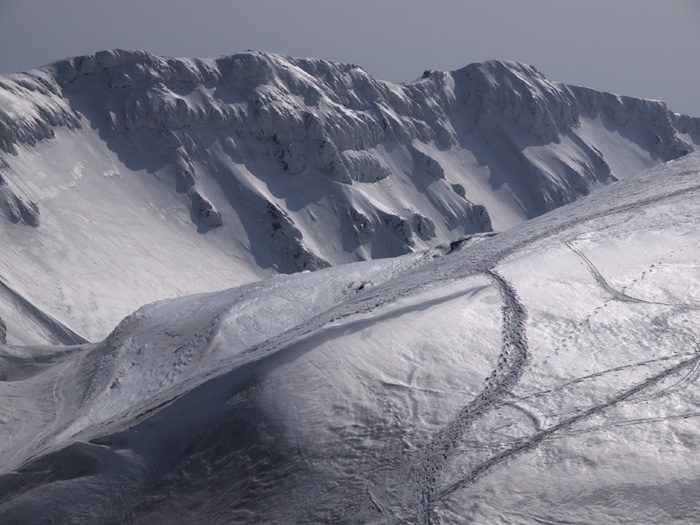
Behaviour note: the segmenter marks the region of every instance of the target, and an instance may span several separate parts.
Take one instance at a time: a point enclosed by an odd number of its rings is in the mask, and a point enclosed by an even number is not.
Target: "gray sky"
[[[146,49],[159,55],[206,58],[232,54],[249,49],[275,52],[298,57],[317,57],[358,64],[377,78],[398,82],[417,79],[425,69],[454,70],[475,61],[494,59],[518,60],[535,66],[550,79],[622,94],[664,100],[673,111],[700,116],[700,0],[491,0],[487,1],[445,0],[247,0],[0,0],[0,73],[21,71],[60,59],[112,48]]]

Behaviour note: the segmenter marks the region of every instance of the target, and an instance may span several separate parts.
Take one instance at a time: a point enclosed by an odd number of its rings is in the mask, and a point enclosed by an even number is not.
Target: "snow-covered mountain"
[[[660,102],[623,97],[548,81],[534,67],[498,61],[470,65],[452,73],[428,71],[415,82],[397,85],[373,79],[358,66],[250,52],[213,60],[160,58],[144,52],[110,51],[64,61],[24,73],[0,76],[0,212],[6,220],[0,220],[0,315],[8,326],[7,337],[11,343],[65,342],[102,339],[121,318],[145,303],[166,297],[224,289],[276,274],[416,252],[484,232],[501,231],[583,196],[594,188],[692,151],[700,142],[700,120],[672,113]]]
[[[498,234],[438,249],[268,279],[225,291],[171,299],[146,306],[128,317],[103,342],[69,347],[0,346],[0,523],[525,523],[697,523],[700,519],[697,486],[700,464],[698,317],[700,310],[700,154],[692,154],[598,190],[587,197]]]

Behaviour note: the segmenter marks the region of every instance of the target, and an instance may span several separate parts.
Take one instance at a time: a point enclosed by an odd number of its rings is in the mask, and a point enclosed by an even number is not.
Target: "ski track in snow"
[[[472,424],[508,396],[523,374],[528,358],[528,349],[525,326],[527,314],[512,285],[504,278],[493,270],[484,272],[496,285],[503,301],[502,311],[503,321],[503,344],[497,366],[487,379],[485,389],[470,403],[461,409],[457,414],[430,442],[422,455],[417,482],[421,485],[420,522],[428,523],[432,521],[433,506],[437,499],[435,495],[442,493],[436,489],[436,482],[440,473],[454,454],[464,434]]]
[[[435,272],[437,278],[407,283],[393,290],[390,283],[337,306],[246,351],[228,363],[234,367],[219,366],[217,370],[208,370],[172,389],[169,398],[153,400],[153,404],[162,407],[175,400],[196,383],[200,384],[248,363],[260,360],[289,346],[294,342],[327,326],[331,323],[357,314],[370,312],[381,306],[436,284],[454,281],[481,274],[487,276],[497,287],[502,300],[502,347],[497,366],[487,379],[484,388],[475,399],[461,409],[431,440],[407,468],[417,486],[420,501],[411,503],[411,518],[421,523],[431,523],[436,508],[458,491],[468,487],[491,470],[511,458],[534,449],[541,443],[567,431],[576,424],[642,394],[669,377],[688,371],[685,382],[696,376],[700,364],[700,355],[696,354],[675,364],[621,392],[602,403],[595,405],[544,430],[540,430],[478,464],[459,480],[441,487],[437,483],[441,471],[459,451],[460,441],[477,420],[493,409],[502,406],[524,373],[528,358],[528,346],[525,322],[528,316],[514,286],[494,269],[500,262],[538,240],[558,234],[575,225],[646,206],[700,190],[699,184],[586,215],[544,224],[537,220],[513,234],[505,233],[503,244],[484,242],[470,249],[461,263],[440,274],[425,264],[433,257],[427,254],[415,267],[418,273],[425,271]],[[566,245],[581,257],[601,287],[617,299],[631,303],[658,304],[628,296],[611,287],[590,260],[566,240]],[[368,488],[366,496],[374,508],[390,521],[395,521],[397,515],[372,488],[392,485],[386,478]],[[65,370],[56,376],[52,393],[56,414],[51,429],[55,427],[61,417]],[[582,378],[532,395],[537,396],[555,392],[579,381],[623,368],[619,367]]]
[[[630,296],[616,289],[610,285],[597,268],[590,260],[587,256],[574,246],[572,240],[565,240],[564,244],[583,260],[588,269],[600,286],[615,299],[626,302],[653,304],[665,304],[663,303],[653,302]]]
[[[464,261],[455,272],[448,272],[433,279],[396,290],[384,285],[373,293],[342,304],[246,352],[248,359],[255,361],[282,350],[292,342],[322,329],[329,324],[357,314],[368,313],[381,306],[424,289],[429,284],[444,283],[482,274],[487,275],[497,287],[502,298],[503,326],[502,350],[497,368],[490,375],[482,392],[471,402],[460,410],[447,425],[437,432],[429,444],[406,470],[417,485],[420,500],[409,506],[409,520],[427,524],[433,521],[435,509],[456,492],[466,488],[493,468],[513,457],[536,448],[539,444],[569,429],[574,425],[640,394],[673,375],[696,367],[700,361],[700,356],[694,356],[670,367],[610,399],[522,440],[504,451],[494,455],[479,464],[459,480],[443,487],[436,486],[439,475],[452,457],[459,453],[460,440],[473,424],[491,410],[506,404],[506,399],[524,372],[527,363],[526,310],[519,300],[515,288],[494,269],[500,262],[538,240],[555,235],[581,223],[628,211],[699,190],[700,184],[666,194],[619,206],[583,217],[578,217],[541,228],[530,235],[521,235],[509,238],[503,248],[490,251],[490,246],[475,250],[471,257],[466,254]],[[388,522],[398,522],[401,509],[393,510],[375,489],[392,485],[389,479],[368,486],[366,495],[372,507]],[[304,501],[303,506],[309,505],[326,491],[322,490],[314,496]],[[621,300],[640,303],[644,302],[619,293]],[[416,264],[420,271],[432,271],[423,264]],[[601,274],[599,284],[609,291],[602,283],[606,282]],[[208,374],[210,379],[220,373],[212,371]]]
[[[514,456],[531,450],[547,439],[579,422],[608,409],[652,387],[672,375],[690,369],[689,377],[696,373],[700,365],[700,354],[670,367],[607,401],[540,432],[479,464],[461,479],[439,490],[435,486],[439,474],[457,450],[460,438],[473,423],[489,411],[503,404],[502,400],[513,388],[522,375],[527,361],[527,341],[524,323],[527,318],[525,309],[518,299],[517,292],[510,283],[493,270],[499,262],[537,240],[558,234],[577,224],[628,211],[700,190],[700,184],[663,195],[648,198],[634,203],[621,205],[608,210],[547,228],[526,240],[522,240],[494,255],[490,263],[483,260],[486,268],[482,270],[497,286],[503,302],[503,346],[497,367],[487,380],[485,389],[468,405],[462,408],[453,420],[437,433],[422,455],[417,481],[421,486],[421,497],[418,516],[412,516],[419,523],[431,523],[434,519],[434,509],[454,493],[469,486],[478,478],[494,467]],[[617,299],[625,302],[649,304],[660,304],[631,297],[612,288],[587,257],[568,242],[564,241],[569,248],[581,257],[596,280],[604,290]],[[462,277],[479,273],[473,268]]]
[[[473,247],[456,268],[439,274],[424,264],[431,260],[426,256],[414,269],[437,273],[434,278],[406,285],[400,289],[392,289],[391,285],[380,286],[371,293],[340,305],[245,352],[247,362],[260,360],[283,349],[295,341],[323,329],[327,325],[354,315],[368,313],[381,306],[418,292],[429,286],[451,282],[481,274],[488,276],[498,288],[503,302],[503,345],[498,366],[488,378],[484,390],[470,403],[458,411],[454,418],[434,436],[429,445],[416,457],[408,458],[411,463],[402,468],[417,486],[419,501],[411,503],[408,509],[393,509],[376,489],[395,485],[388,476],[375,480],[367,489],[369,504],[389,522],[399,522],[401,510],[409,512],[408,518],[410,522],[427,523],[433,521],[435,509],[454,493],[468,487],[478,478],[510,458],[533,449],[553,436],[594,415],[625,401],[657,384],[668,377],[695,366],[700,358],[695,356],[669,368],[609,400],[527,438],[508,449],[487,459],[458,481],[440,488],[435,487],[439,474],[458,451],[459,439],[476,421],[490,411],[506,403],[505,399],[523,374],[527,360],[527,341],[524,323],[527,313],[518,298],[515,288],[494,270],[497,265],[511,255],[542,239],[556,235],[574,226],[604,217],[626,212],[700,190],[700,183],[661,195],[657,195],[597,212],[562,220],[558,223],[541,225],[538,219],[533,220],[525,232],[519,231],[511,235],[493,251],[493,246],[482,243]],[[303,500],[300,506],[306,508],[330,489],[325,489]],[[210,370],[206,375],[210,379],[222,373]],[[294,515],[302,512],[299,507]]]
[[[591,407],[546,429],[538,431],[532,436],[511,442],[508,449],[489,458],[479,464],[459,480],[443,488],[433,495],[432,501],[437,505],[443,502],[456,492],[466,488],[493,468],[515,456],[531,451],[544,441],[552,439],[559,433],[562,438],[600,430],[598,427],[569,432],[564,432],[576,424],[629,400],[640,401],[655,397],[665,396],[697,378],[700,368],[700,347],[695,338],[687,334],[666,327],[661,330],[677,334],[688,340],[695,350],[693,356],[673,365],[621,392],[604,402]],[[615,368],[580,378],[546,391],[522,398],[536,397],[559,390],[576,383],[612,372],[657,361],[673,359],[676,355]],[[645,424],[673,419],[684,419],[700,416],[698,411],[676,415],[650,418],[640,418],[614,422],[604,428],[627,425]],[[644,396],[639,395],[671,377],[687,371],[687,373],[672,385],[660,391]],[[700,309],[698,306],[679,308],[683,311]],[[634,300],[630,302],[639,302],[653,304],[646,301]],[[608,292],[608,286],[602,286]]]
[[[576,424],[613,407],[654,386],[669,377],[688,369],[695,369],[700,361],[700,355],[696,355],[662,371],[613,397],[606,402],[596,405],[545,430],[541,431],[504,451],[491,457],[474,468],[465,476],[456,482],[442,489],[437,495],[437,499],[442,502],[458,490],[468,487],[479,477],[484,475],[491,469],[514,456],[530,451],[541,443],[555,434],[567,429]]]

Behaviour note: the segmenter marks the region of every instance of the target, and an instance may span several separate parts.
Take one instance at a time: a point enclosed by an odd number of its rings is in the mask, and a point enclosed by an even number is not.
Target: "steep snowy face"
[[[700,467],[698,326],[700,321],[700,154],[693,154],[647,171],[497,235],[484,235],[481,242],[268,279],[230,290],[171,299],[145,306],[125,319],[102,343],[69,347],[0,347],[0,523],[447,523],[621,523],[700,523],[695,484]]]
[[[106,51],[0,79],[0,213],[9,220],[0,231],[5,245],[20,246],[31,229],[31,257],[51,261],[50,268],[17,269],[22,250],[0,261],[0,274],[17,290],[25,282],[36,282],[39,289],[82,275],[80,287],[88,290],[100,256],[123,270],[111,272],[129,306],[110,314],[100,298],[65,298],[80,292],[56,293],[51,313],[64,321],[83,317],[70,309],[94,300],[105,321],[98,335],[140,303],[176,294],[203,291],[249,282],[275,272],[287,273],[364,259],[401,255],[481,232],[503,230],[587,194],[591,188],[693,150],[700,141],[700,120],[670,113],[662,103],[618,96],[548,81],[534,68],[516,63],[493,61],[469,66],[451,73],[428,71],[415,82],[397,85],[374,79],[358,66],[251,52],[210,60],[162,58],[140,51]],[[171,255],[190,245],[187,259],[197,274],[179,275]],[[153,259],[169,279],[148,280]],[[101,255],[84,259],[84,249],[57,247],[56,238],[65,246],[82,246]]]
[[[474,127],[467,132],[484,140],[492,152],[497,152],[509,159],[508,167],[518,174],[523,189],[520,198],[530,218],[578,198],[598,182],[622,179],[657,162],[674,159],[694,151],[700,131],[700,119],[683,116],[670,112],[662,102],[621,96],[549,81],[533,67],[513,62],[492,61],[487,63],[473,64],[453,73],[457,97],[461,101],[464,120]],[[487,156],[486,165],[497,167],[497,162]],[[509,180],[507,184],[518,184]]]
[[[115,150],[118,136],[131,137],[130,150],[147,150],[137,166],[170,172],[180,193],[189,201],[195,220],[210,228],[223,225],[222,215],[205,191],[206,179],[218,179],[216,186],[237,186],[238,199],[254,203],[267,230],[278,231],[276,216],[285,216],[286,231],[279,235],[296,261],[271,261],[284,271],[322,266],[339,258],[330,250],[313,250],[313,227],[268,192],[275,174],[306,175],[305,182],[322,186],[321,195],[336,194],[339,236],[364,232],[353,244],[334,251],[351,252],[357,257],[390,255],[410,250],[417,241],[491,229],[488,214],[479,204],[503,186],[523,218],[532,217],[585,194],[593,183],[624,177],[641,166],[613,170],[598,145],[611,133],[627,136],[626,149],[641,157],[636,165],[672,159],[692,151],[700,129],[699,120],[670,113],[662,103],[620,96],[550,82],[531,66],[499,61],[473,64],[453,73],[428,71],[415,83],[397,85],[375,80],[357,66],[250,52],[210,61],[160,58],[144,52],[111,51],[69,60],[25,74],[7,76],[2,83],[3,110],[0,114],[0,150],[17,154],[17,144],[35,145],[37,141],[54,138],[56,127],[81,128],[81,114],[99,131],[107,146]],[[4,195],[6,214],[11,220],[36,223],[37,210],[20,195]],[[375,238],[390,235],[395,241],[387,253],[372,252]],[[470,168],[486,168],[490,188],[476,187]],[[600,121],[606,129],[594,137],[587,137],[582,121]],[[234,212],[241,217],[240,204],[224,191]],[[546,167],[540,162],[545,152],[558,161]],[[354,185],[353,189],[328,186],[329,181]],[[249,178],[265,183],[250,189]],[[399,186],[406,197],[397,196],[393,186]],[[509,227],[515,219],[496,219]],[[471,167],[464,157],[473,156]]]
[[[670,112],[663,102],[615,95],[587,88],[567,85],[547,80],[536,68],[516,62],[491,61],[469,65],[453,73],[462,100],[472,114],[475,124],[487,117],[503,116],[545,143],[552,142],[558,143],[562,137],[580,125],[582,118],[596,118],[602,114],[612,120],[618,127],[623,127],[630,122],[639,121],[647,125],[648,138],[653,139],[656,153],[670,159],[685,155],[694,150],[692,143],[678,134],[700,133],[700,120]]]

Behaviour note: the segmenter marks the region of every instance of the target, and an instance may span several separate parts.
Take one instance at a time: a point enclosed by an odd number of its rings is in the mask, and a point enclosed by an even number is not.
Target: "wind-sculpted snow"
[[[144,52],[108,51],[0,78],[0,211],[0,363],[0,522],[43,523],[303,522],[410,523],[615,522],[625,512],[634,523],[700,522],[689,481],[698,478],[697,403],[698,249],[698,157],[690,154],[700,142],[700,120],[672,113],[662,104],[551,82],[531,66],[495,60],[450,72],[428,71],[414,82],[396,85],[374,79],[358,66],[251,52],[213,60],[160,58]],[[678,485],[686,496],[678,509],[668,502]],[[636,171],[679,156],[683,158],[638,176]],[[353,265],[339,263],[395,256],[392,260]],[[144,303],[184,295],[144,307],[113,326]],[[267,279],[275,273],[321,271]]]
[[[614,185],[505,232],[470,239],[402,257],[278,277],[223,292],[184,297],[152,304],[129,316],[101,343],[70,348],[2,347],[0,393],[4,400],[0,422],[0,522],[246,523],[350,522],[355,523],[619,523],[621,514],[631,523],[698,522],[700,510],[691,488],[698,471],[698,354],[696,330],[700,305],[698,282],[700,166],[698,155],[690,155]]]
[[[70,278],[77,285],[37,306],[90,339],[101,339],[118,320],[141,304],[166,297],[247,283],[262,277],[417,251],[483,232],[501,231],[588,194],[592,189],[693,150],[700,141],[700,120],[670,112],[663,103],[609,94],[549,81],[533,67],[500,60],[471,65],[453,72],[427,71],[413,83],[393,84],[372,78],[360,66],[250,52],[211,60],[164,58],[146,52],[115,50],[74,58],[0,79],[0,214],[11,222],[0,229],[2,243],[15,249],[0,259],[0,272],[14,284],[23,283],[29,301]],[[189,245],[188,261],[195,270],[186,277],[171,255]],[[120,283],[103,294],[93,293],[97,283]],[[153,267],[156,260],[166,278],[155,280]],[[90,252],[98,252],[110,264],[96,264]],[[28,263],[21,257],[25,249],[33,253]]]
[[[396,85],[374,79],[358,66],[250,52],[212,60],[162,58],[140,51],[107,51],[76,58],[22,74],[5,76],[0,87],[5,101],[0,119],[1,149],[16,154],[18,146],[54,138],[56,128],[76,129],[88,122],[129,167],[169,173],[193,208],[195,217],[202,217],[202,210],[213,210],[210,177],[227,192],[224,180],[252,176],[272,185],[271,172],[305,177],[284,186],[318,183],[319,177],[355,186],[352,190],[329,189],[348,209],[360,195],[374,198],[385,191],[371,186],[387,179],[406,188],[406,200],[383,195],[393,210],[427,208],[408,195],[416,191],[429,197],[427,217],[437,225],[442,216],[457,213],[462,224],[439,228],[438,237],[444,241],[485,228],[472,211],[475,204],[484,204],[492,216],[498,211],[484,194],[498,190],[502,179],[524,218],[535,216],[587,193],[592,185],[626,176],[628,172],[693,151],[693,137],[700,133],[700,120],[670,113],[661,102],[623,97],[548,81],[535,68],[516,63],[496,61],[474,64],[452,73],[428,71],[415,82]],[[600,143],[620,128],[629,152],[600,152]],[[631,168],[609,170],[612,155],[643,156]],[[226,226],[219,211],[212,211],[202,219],[209,227]],[[374,216],[374,206],[366,202],[360,211],[374,220],[379,231],[387,228]],[[581,122],[602,121],[596,136],[589,137]],[[463,199],[456,199],[450,187],[456,183],[468,188]],[[303,238],[315,236],[309,224],[298,225]],[[541,151],[557,159],[544,166]],[[242,213],[234,198],[227,196],[237,215]],[[353,228],[341,216],[340,232]],[[490,179],[472,172],[485,166]],[[328,260],[334,258],[321,250],[314,255]],[[294,190],[285,188],[282,199]],[[273,261],[283,267],[287,261]]]
[[[81,129],[80,117],[70,106],[61,94],[61,91],[55,79],[46,71],[34,70],[32,74],[24,74],[4,75],[0,83],[0,149],[6,153],[18,154],[17,144],[35,145],[39,141],[55,137],[55,128],[64,126],[70,129]]]

